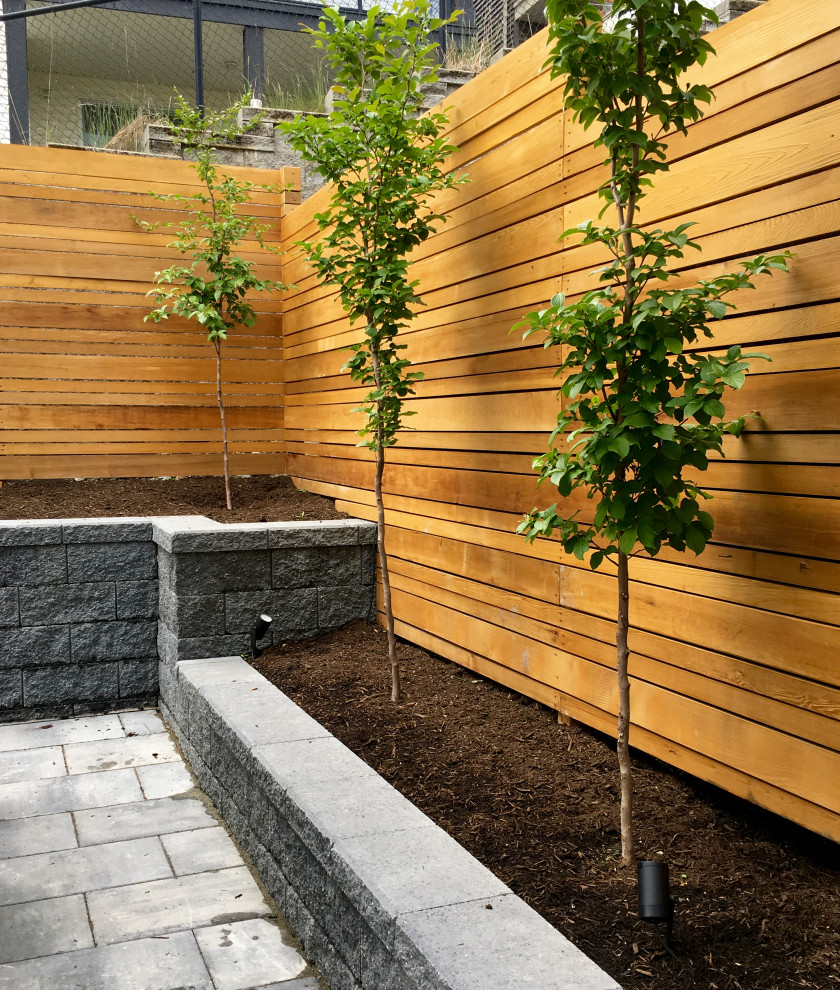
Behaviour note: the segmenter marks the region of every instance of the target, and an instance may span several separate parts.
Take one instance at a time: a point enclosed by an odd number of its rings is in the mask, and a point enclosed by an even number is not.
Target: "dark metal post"
[[[440,30],[439,49],[440,47],[440,59],[442,63],[445,59],[447,48],[447,26],[443,25]],[[445,20],[449,15],[449,5],[448,0],[439,0],[439,17]]]
[[[30,144],[28,76],[27,31],[25,19],[16,19],[0,24],[0,30],[6,31],[6,50],[8,93],[8,110],[10,121],[10,142],[18,144]],[[25,0],[3,0],[2,7],[4,14],[25,10]]]
[[[265,83],[264,33],[262,27],[246,26],[243,29],[243,53],[244,75],[248,86],[254,98],[263,99]]]
[[[201,0],[193,0],[194,44],[195,72],[195,103],[197,108],[203,112],[204,108],[203,54],[202,25],[202,15]]]

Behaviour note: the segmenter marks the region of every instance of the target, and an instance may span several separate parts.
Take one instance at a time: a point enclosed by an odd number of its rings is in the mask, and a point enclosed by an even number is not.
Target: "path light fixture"
[[[638,884],[639,919],[653,922],[664,948],[672,954],[670,946],[673,930],[675,903],[675,898],[670,892],[668,864],[657,861],[639,861],[637,870]],[[664,940],[659,930],[659,924],[666,923],[666,934]]]
[[[257,646],[257,641],[263,639],[268,632],[273,620],[272,617],[266,614],[260,614],[257,619],[251,631],[251,651],[252,661],[261,656],[262,652]]]

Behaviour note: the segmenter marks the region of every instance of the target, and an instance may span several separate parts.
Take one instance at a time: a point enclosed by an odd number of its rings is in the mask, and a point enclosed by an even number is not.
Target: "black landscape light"
[[[675,899],[670,893],[669,874],[667,864],[659,861],[639,861],[638,866],[638,913],[640,919],[654,922],[658,932],[658,927],[663,921],[666,925],[666,935],[662,943],[664,947],[669,953],[674,921]]]
[[[272,622],[272,617],[266,614],[260,614],[255,622],[251,632],[251,649],[252,661],[261,656],[262,651],[257,646],[257,641],[263,639],[268,632]]]

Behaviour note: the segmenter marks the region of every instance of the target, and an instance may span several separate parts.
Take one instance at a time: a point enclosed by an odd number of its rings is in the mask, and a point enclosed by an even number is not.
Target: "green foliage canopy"
[[[315,47],[322,51],[335,76],[332,110],[327,117],[300,116],[283,127],[293,148],[316,164],[321,175],[335,185],[327,208],[314,216],[322,236],[302,244],[322,280],[338,285],[341,302],[351,322],[364,324],[364,339],[350,348],[354,352],[346,366],[354,380],[371,387],[361,408],[367,423],[359,432],[365,446],[375,450],[393,445],[407,413],[402,405],[423,373],[411,371],[396,334],[409,323],[422,300],[409,273],[411,250],[427,239],[446,218],[431,205],[434,193],[455,187],[465,179],[443,169],[446,158],[454,149],[440,133],[448,117],[440,109],[421,116],[424,86],[437,80],[438,59],[433,34],[459,15],[445,20],[431,16],[429,0],[400,3],[390,13],[373,6],[362,21],[347,21],[336,11],[325,7],[319,27],[311,31]]]
[[[254,190],[277,192],[279,187],[241,180],[221,170],[215,159],[215,151],[220,144],[231,143],[261,123],[258,116],[242,124],[238,122],[239,111],[249,103],[247,94],[230,108],[214,113],[206,113],[189,105],[179,94],[172,129],[176,147],[193,159],[195,170],[206,190],[187,196],[179,194],[153,194],[156,199],[179,203],[187,207],[185,218],[178,223],[142,223],[146,230],[176,228],[177,236],[168,246],[189,259],[188,263],[172,266],[155,274],[155,282],[161,287],[153,291],[157,306],[145,319],[160,322],[172,314],[194,320],[206,331],[209,342],[221,342],[238,326],[252,327],[256,321],[256,314],[246,294],[286,288],[280,282],[259,277],[255,263],[236,254],[246,239],[253,238],[265,251],[276,252],[263,238],[268,225],[242,211]]]
[[[517,529],[530,540],[556,532],[566,550],[596,569],[608,555],[632,553],[638,545],[652,557],[664,546],[701,553],[712,535],[714,518],[701,507],[711,496],[693,480],[722,449],[726,434],[740,435],[747,417],[726,420],[724,392],[742,387],[750,360],[764,355],[744,354],[736,344],[723,353],[702,353],[696,349],[734,305],[726,298],[736,291],[753,287],[753,277],[787,268],[788,253],[743,261],[738,271],[688,285],[677,268],[688,249],[699,250],[684,223],[671,230],[645,229],[636,223],[637,208],[655,173],[668,170],[664,137],[698,120],[712,93],[704,85],[681,86],[678,77],[691,64],[704,62],[712,47],[699,33],[706,10],[694,0],[615,0],[610,30],[602,30],[600,10],[577,0],[548,0],[551,74],[565,77],[565,105],[586,128],[598,120],[602,127],[594,145],[606,148],[609,177],[598,192],[605,202],[601,217],[612,207],[618,219],[612,226],[589,221],[561,235],[561,239],[577,234],[581,246],[601,245],[612,259],[598,272],[599,285],[571,303],[558,293],[546,309],[530,313],[518,327],[545,334],[545,346],[565,345],[565,356],[556,373],[562,377],[563,406],[547,452],[534,461],[540,482],[549,481],[563,498],[582,488],[597,503],[591,523],[552,507],[532,511]]]

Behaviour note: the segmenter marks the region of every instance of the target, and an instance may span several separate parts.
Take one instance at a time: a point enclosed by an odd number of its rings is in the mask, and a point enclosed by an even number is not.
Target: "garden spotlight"
[[[272,617],[266,614],[260,614],[257,619],[251,631],[251,651],[252,661],[261,656],[262,651],[257,646],[257,641],[265,637],[268,632],[272,622]]]
[[[657,861],[639,861],[638,866],[638,897],[639,905],[638,912],[640,919],[654,922],[658,933],[658,927],[661,922],[666,922],[666,935],[664,940],[659,936],[665,949],[670,953],[670,946],[673,929],[675,902],[675,898],[670,892],[668,864]]]

